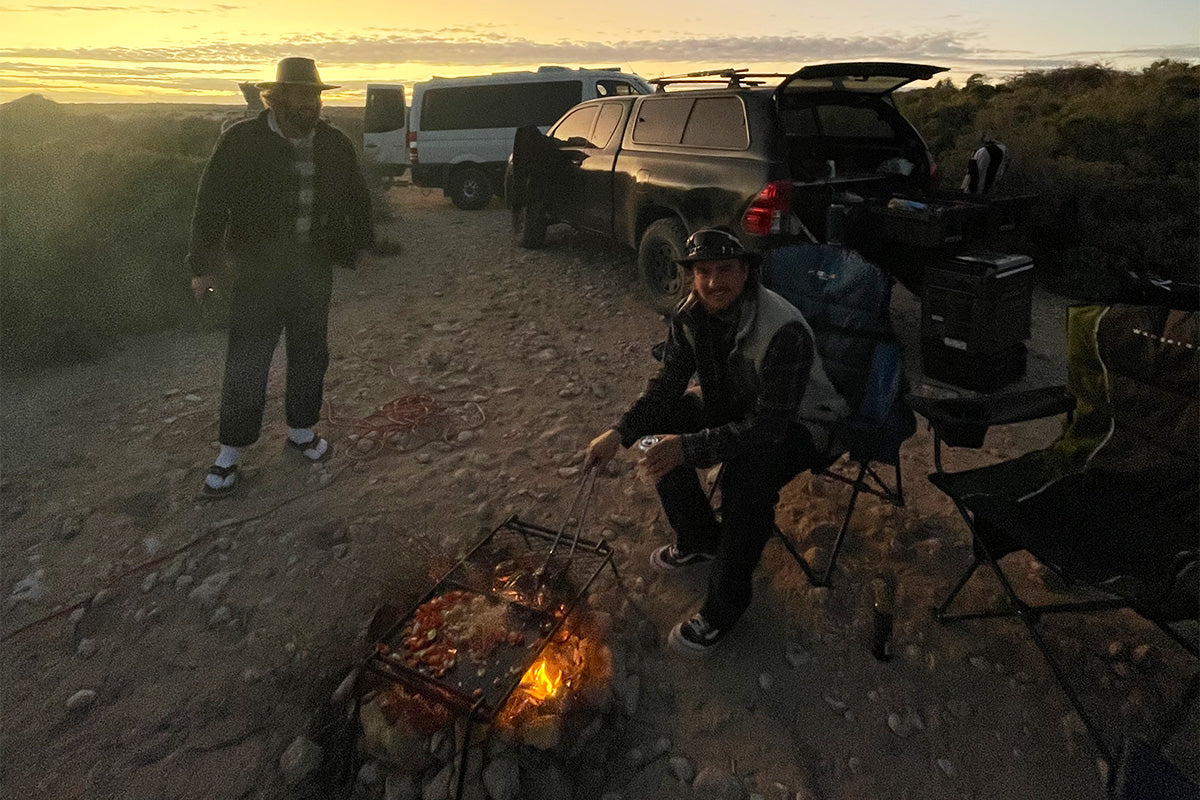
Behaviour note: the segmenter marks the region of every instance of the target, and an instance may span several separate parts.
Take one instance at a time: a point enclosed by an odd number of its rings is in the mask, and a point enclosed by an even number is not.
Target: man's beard
[[[319,118],[319,109],[283,109],[278,112],[281,117],[281,126],[304,137],[313,130]]]

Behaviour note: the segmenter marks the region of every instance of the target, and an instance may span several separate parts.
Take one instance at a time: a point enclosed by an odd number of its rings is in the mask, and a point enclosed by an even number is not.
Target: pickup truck
[[[654,80],[658,91],[648,95],[606,97],[575,105],[544,136],[531,126],[518,130],[505,181],[516,243],[524,247],[543,247],[547,226],[561,222],[620,241],[637,251],[637,269],[652,308],[667,314],[687,289],[676,263],[688,234],[703,226],[723,226],[738,235],[747,247],[759,251],[798,241],[843,242],[857,248],[918,293],[922,260],[933,250],[959,246],[983,230],[989,201],[936,193],[937,168],[923,138],[895,107],[891,92],[912,81],[928,79],[945,68],[918,64],[866,62],[808,66],[790,75],[757,75],[743,70],[722,70]]]

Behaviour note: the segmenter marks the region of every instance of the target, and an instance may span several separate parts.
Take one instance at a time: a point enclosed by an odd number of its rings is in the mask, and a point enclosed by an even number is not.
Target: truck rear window
[[[513,128],[531,124],[541,127],[551,125],[582,99],[582,81],[568,81],[495,84],[428,89],[424,92],[419,123],[422,130],[429,131],[494,128]]]
[[[697,98],[684,132],[682,143],[689,146],[738,149],[745,149],[749,142],[745,109],[740,99],[735,97]]]
[[[745,149],[749,143],[745,110],[741,100],[736,97],[712,97],[704,98],[669,97],[647,99],[641,104],[633,132],[633,141],[640,144],[658,144],[718,148]]]

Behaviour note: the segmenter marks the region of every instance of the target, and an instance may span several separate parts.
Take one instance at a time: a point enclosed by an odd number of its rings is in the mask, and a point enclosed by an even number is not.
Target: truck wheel
[[[687,232],[680,220],[673,217],[656,220],[644,232],[638,250],[637,263],[639,275],[652,308],[661,314],[670,314],[689,288],[685,278],[684,270],[675,263],[676,259],[683,257]]]
[[[493,192],[489,179],[483,171],[475,167],[467,167],[456,171],[452,174],[448,188],[452,202],[459,208],[465,210],[478,210],[484,208],[491,199]]]
[[[522,248],[535,249],[544,245],[548,224],[545,217],[542,201],[536,200],[526,200],[515,205],[512,209],[512,230],[515,243]]]
[[[518,246],[533,249],[546,244],[546,228],[551,224],[546,221],[546,200],[541,197],[541,192],[536,191],[532,181],[526,179],[519,192],[517,186],[512,186],[508,194],[508,199],[512,209],[512,239]]]

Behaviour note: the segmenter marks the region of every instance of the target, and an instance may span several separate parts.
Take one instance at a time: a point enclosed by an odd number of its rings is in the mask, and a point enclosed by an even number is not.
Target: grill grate
[[[614,569],[612,551],[607,542],[578,539],[568,554],[554,548],[562,533],[519,520],[515,515],[492,530],[381,637],[365,666],[384,681],[397,682],[427,698],[479,720],[492,721],[556,632],[581,600],[606,564]],[[474,622],[484,621],[481,635],[460,638],[441,630],[431,635],[422,625],[428,621],[429,609],[448,598],[461,599],[457,613]],[[452,646],[456,648],[453,665],[442,671],[414,657],[407,641],[415,637],[418,649],[425,641],[440,642],[441,652]],[[499,637],[498,641],[487,642],[487,636]]]

